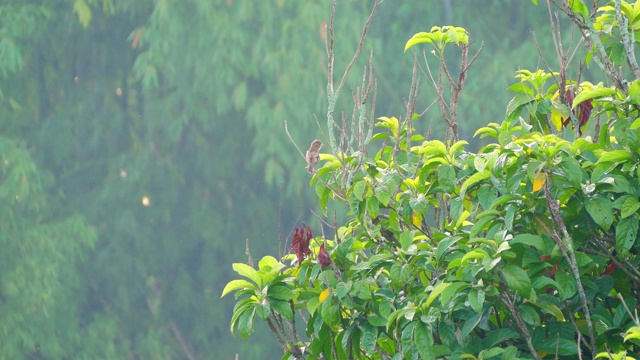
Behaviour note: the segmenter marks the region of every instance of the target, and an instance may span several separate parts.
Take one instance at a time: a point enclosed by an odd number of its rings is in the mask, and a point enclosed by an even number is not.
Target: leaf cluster
[[[508,106],[506,120],[477,129],[476,136],[493,141],[476,152],[467,150],[467,141],[435,141],[415,132],[413,124],[419,116],[403,122],[393,117],[380,117],[375,125],[384,130],[371,137],[372,153],[323,155],[325,162],[313,181],[323,209],[331,199],[349,207],[349,219],[337,229],[335,238],[326,242],[334,265],[324,270],[313,256],[295,267],[282,266],[282,278],[272,285],[291,290],[290,307],[301,312],[308,341],[285,342],[285,358],[322,359],[506,359],[600,357],[618,359],[637,352],[638,302],[640,285],[639,230],[640,208],[640,127],[636,79],[626,88],[570,80],[559,82],[557,72],[520,70],[518,74],[520,81],[509,89],[518,93]],[[596,123],[594,136],[577,137],[581,129],[569,129],[565,121],[582,102],[594,102],[585,118]],[[258,288],[231,282],[224,291],[269,302],[268,298],[257,296]],[[410,47],[419,43],[447,44],[421,32],[406,44]],[[288,310],[267,315],[267,319],[291,318]],[[564,93],[569,87],[576,95],[568,105]],[[574,0],[569,8],[576,17],[579,10]],[[242,324],[245,335],[252,325]],[[245,315],[257,305],[242,310]]]

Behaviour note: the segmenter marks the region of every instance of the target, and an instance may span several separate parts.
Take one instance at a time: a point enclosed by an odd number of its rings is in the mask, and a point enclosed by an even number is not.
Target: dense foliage
[[[633,52],[640,36],[637,25],[640,20],[640,2],[600,4],[576,0],[557,4],[551,1],[546,4],[569,17],[587,48],[586,64],[603,71],[610,85],[588,82],[569,60],[575,44],[563,47],[562,32],[553,32],[559,69],[519,70],[511,90],[516,93],[506,110],[506,120],[479,128],[475,135],[492,141],[474,153],[466,149],[468,142],[457,139],[450,120],[455,121],[455,102],[467,69],[468,33],[460,27],[438,27],[417,34],[406,43],[406,49],[426,46],[435,57],[432,79],[449,133],[444,141],[431,139],[414,128],[423,119],[410,110],[405,118],[380,117],[374,125],[382,130],[369,138],[362,129],[349,135],[359,144],[352,149],[333,142],[312,182],[323,211],[331,200],[349,206],[349,219],[335,228],[335,238],[313,237],[308,227],[297,229],[292,240],[294,253],[280,260],[267,255],[254,267],[236,262],[232,268],[244,278],[229,282],[222,295],[235,292],[237,300],[230,328],[248,338],[258,318],[265,321],[290,359],[415,359],[456,358],[491,359],[591,358],[638,359],[640,346],[640,271],[639,244],[640,189],[640,71]],[[458,74],[451,76],[444,49],[459,48],[462,65]],[[451,84],[451,97],[444,96],[444,84]],[[409,110],[415,94],[414,87],[407,101]],[[354,112],[354,122],[361,121],[360,112]]]

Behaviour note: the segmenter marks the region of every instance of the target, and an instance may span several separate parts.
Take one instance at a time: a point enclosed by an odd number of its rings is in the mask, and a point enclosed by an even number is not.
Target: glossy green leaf
[[[607,162],[611,162],[615,163],[629,160],[631,156],[630,152],[629,151],[621,150],[613,150],[611,151],[602,153],[600,157],[597,162],[598,164]]]
[[[521,268],[517,266],[513,265],[507,265],[502,268],[502,274],[506,282],[509,289],[515,291],[519,295],[525,298],[529,298],[532,289],[531,282],[526,272]]]
[[[273,298],[274,299],[287,301],[292,300],[294,296],[294,294],[292,290],[286,286],[280,285],[276,285],[278,286],[273,286],[269,288],[267,294],[269,298]]]
[[[425,307],[429,307],[432,302],[448,287],[452,284],[450,283],[442,282],[435,286],[435,287],[430,293],[424,305]]]
[[[262,288],[262,280],[255,269],[246,264],[240,263],[234,263],[232,266],[233,270],[237,272],[238,274],[247,278],[254,282],[258,288]]]
[[[637,198],[629,196],[624,202],[621,207],[621,215],[620,213],[621,218],[626,218],[636,213],[640,207],[640,202]]]
[[[489,178],[491,175],[491,171],[486,169],[484,171],[476,173],[471,176],[465,180],[460,189],[460,196],[463,197],[469,187],[474,185],[485,179]]]
[[[534,247],[542,253],[547,253],[546,245],[541,237],[537,235],[529,234],[518,234],[509,242],[512,246],[516,244],[522,244]]]
[[[573,101],[571,107],[573,109],[579,104],[587,100],[592,99],[597,99],[609,96],[615,95],[616,91],[615,89],[599,86],[595,86],[595,87],[583,90],[579,93],[577,95]],[[576,2],[579,0],[575,0]]]
[[[242,289],[255,289],[256,287],[255,285],[245,280],[232,280],[227,284],[223,290],[221,297],[223,297],[230,292]]]
[[[479,289],[472,289],[469,293],[468,299],[469,303],[473,310],[479,313],[483,310],[484,303],[485,299],[485,293],[483,290]]]

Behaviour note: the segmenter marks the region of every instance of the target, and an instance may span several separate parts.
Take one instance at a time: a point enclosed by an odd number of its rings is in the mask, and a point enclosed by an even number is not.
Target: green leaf
[[[227,284],[223,290],[221,297],[223,297],[230,292],[242,289],[254,288],[255,290],[256,286],[255,285],[245,280],[232,280]]]
[[[89,6],[85,0],[75,0],[73,7],[73,11],[77,14],[79,20],[83,28],[87,28],[92,18],[91,10]]]
[[[460,197],[464,197],[464,195],[467,189],[471,186],[477,183],[490,177],[491,175],[491,171],[487,169],[484,170],[484,171],[476,173],[465,180],[460,189]]]
[[[472,289],[469,293],[468,299],[469,303],[473,310],[479,313],[483,310],[484,303],[485,297],[485,293],[483,290],[479,289]]]
[[[623,256],[627,254],[633,246],[637,238],[639,225],[638,220],[638,216],[633,215],[620,220],[617,224],[615,228],[616,232],[616,250],[618,251],[619,255]]]
[[[424,305],[424,307],[429,307],[432,302],[449,286],[452,284],[450,283],[443,282],[439,284],[438,284],[431,292]]]
[[[453,245],[458,241],[462,239],[460,236],[453,236],[455,237],[450,237],[440,240],[437,247],[436,252],[436,257],[437,261],[441,261],[443,256],[448,253],[451,248],[452,244]]]
[[[276,300],[270,302],[271,308],[276,312],[284,317],[288,319],[293,319],[293,311],[291,305],[288,301],[284,301]]]
[[[340,321],[339,308],[338,304],[334,303],[331,296],[328,296],[320,305],[320,314],[325,324],[332,326]]]
[[[555,338],[549,339],[543,342],[542,346],[536,349],[550,354],[565,355],[574,355],[578,353],[578,348],[576,344],[576,341],[563,338]]]
[[[433,349],[434,342],[433,333],[430,326],[422,322],[418,322],[415,327],[413,335],[414,337],[414,343],[417,348],[420,355],[421,359],[430,360],[435,360]]]
[[[539,297],[532,302],[532,303],[548,313],[552,315],[556,318],[557,321],[564,322],[565,320],[564,316],[561,310],[554,304],[548,301],[544,300]]]
[[[585,199],[585,206],[588,212],[596,223],[605,231],[609,229],[614,219],[613,208],[612,202],[606,198],[601,196],[596,196]]]
[[[435,35],[430,33],[424,32],[421,32],[414,34],[411,39],[407,41],[405,45],[404,52],[405,52],[410,48],[418,44],[425,43],[433,43],[433,41],[435,37]]]
[[[530,234],[518,234],[509,242],[512,246],[515,244],[523,244],[535,247],[536,249],[542,253],[546,253],[546,246],[541,236]]]
[[[524,106],[535,102],[535,98],[527,94],[518,94],[511,100],[507,106],[506,115],[507,118],[512,118],[510,117]]]
[[[629,195],[624,202],[621,207],[621,218],[626,218],[632,215],[637,212],[637,211],[640,207],[640,202],[634,197],[630,196]]]
[[[253,331],[253,325],[256,313],[256,308],[254,308],[250,311],[246,311],[241,314],[237,320],[237,327],[242,337],[246,340]]]
[[[321,182],[317,182],[315,188],[316,194],[318,195],[319,199],[319,204],[322,210],[325,215],[327,214],[327,208],[329,197],[332,191]]]
[[[399,240],[401,245],[401,246],[404,251],[406,251],[413,242],[414,238],[414,231],[405,231],[400,234]]]
[[[620,66],[625,64],[627,58],[626,51],[623,44],[615,42],[606,48],[606,52],[613,63]]]
[[[440,299],[441,304],[445,304],[449,302],[452,298],[463,290],[469,287],[469,284],[464,282],[454,282],[456,283],[452,283],[444,289],[443,290]]]
[[[374,327],[369,324],[370,323],[366,323],[362,325],[362,329],[363,333],[361,339],[361,344],[364,350],[367,355],[371,355],[374,353],[378,335],[378,330]]]
[[[583,4],[581,0],[569,0],[568,4],[572,12],[578,15],[582,16],[583,19],[588,19],[589,15],[588,8]]]
[[[480,322],[482,318],[482,313],[478,314],[477,314],[465,321],[461,331],[461,337],[464,338],[470,334],[473,330]]]
[[[373,197],[371,198],[367,198],[366,201],[366,206],[368,214],[374,219],[378,217],[380,207],[380,203],[377,198]]]
[[[597,99],[605,97],[615,95],[617,90],[610,88],[602,87],[602,85],[598,85],[591,88],[582,90],[574,99],[571,108],[574,109],[578,105],[583,102],[590,99]]]
[[[613,150],[611,151],[602,153],[600,157],[597,162],[597,164],[608,162],[616,163],[629,160],[631,158],[631,154],[627,151],[623,150]]]
[[[531,291],[531,282],[526,272],[521,268],[517,266],[513,265],[507,265],[502,268],[502,273],[509,289],[516,291],[518,294],[524,298],[529,298]]]
[[[364,194],[367,188],[367,183],[364,179],[360,181],[356,182],[353,187],[353,193],[356,198],[361,201],[364,199]]]
[[[555,274],[555,282],[559,285],[561,289],[560,294],[560,299],[563,301],[569,299],[574,296],[577,292],[577,284],[575,279],[572,274],[570,274],[560,269],[558,269]]]
[[[292,300],[294,296],[293,291],[289,288],[286,286],[281,285],[277,285],[269,288],[267,294],[269,298],[286,301]]]
[[[629,83],[628,91],[628,95],[630,99],[633,104],[640,104],[640,80],[635,80]]]
[[[389,204],[391,197],[391,192],[388,187],[384,186],[380,186],[376,188],[375,192],[375,196],[377,200],[379,200],[382,205],[386,206]]]
[[[350,292],[353,284],[350,280],[346,282],[340,282],[336,287],[336,294],[339,299],[345,298],[343,297]]]
[[[455,190],[455,169],[450,165],[446,164],[438,167],[438,181],[441,189],[446,193],[453,194]]]
[[[258,288],[262,288],[262,280],[259,275],[257,271],[248,265],[243,263],[233,263],[232,266],[233,270],[237,272],[240,275],[250,279],[256,284]]]

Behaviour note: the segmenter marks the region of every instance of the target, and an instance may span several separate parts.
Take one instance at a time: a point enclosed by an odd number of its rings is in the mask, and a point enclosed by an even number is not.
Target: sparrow
[[[323,145],[320,140],[315,139],[311,144],[309,149],[306,153],[307,171],[310,173],[316,173],[315,166],[320,160],[319,155],[319,151]]]

